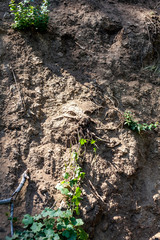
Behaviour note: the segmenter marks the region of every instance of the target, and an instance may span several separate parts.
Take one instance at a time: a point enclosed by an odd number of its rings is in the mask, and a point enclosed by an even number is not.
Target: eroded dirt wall
[[[61,199],[60,194],[56,192],[55,186],[62,178],[63,167],[70,157],[70,151],[77,148],[78,136],[97,139],[97,154],[94,156],[92,149],[88,147],[85,157],[81,163],[82,168],[86,173],[86,178],[83,184],[83,198],[81,210],[86,230],[90,235],[90,240],[138,240],[148,240],[159,232],[160,222],[160,139],[159,129],[139,135],[123,126],[123,112],[128,109],[134,113],[137,120],[149,123],[159,121],[160,117],[160,68],[159,59],[160,27],[159,11],[160,6],[158,1],[80,1],[50,1],[50,19],[47,33],[39,33],[32,31],[17,32],[11,29],[12,18],[10,14],[7,1],[0,0],[0,159],[1,163],[0,174],[0,199],[9,197],[18,185],[22,173],[28,168],[30,173],[30,179],[24,187],[15,204],[15,215],[20,221],[24,213],[37,214],[46,206],[52,207],[56,201],[58,206]],[[4,239],[10,231],[9,222],[6,215],[9,211],[8,206],[0,206],[0,239]],[[94,190],[90,182],[92,183],[98,194]]]

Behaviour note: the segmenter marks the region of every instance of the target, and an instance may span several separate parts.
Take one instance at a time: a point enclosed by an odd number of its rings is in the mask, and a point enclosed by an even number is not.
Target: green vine
[[[82,192],[80,186],[81,182],[84,178],[85,174],[82,169],[79,165],[80,154],[82,146],[89,142],[93,145],[95,145],[95,140],[80,139],[79,143],[80,147],[78,152],[74,151],[72,152],[71,157],[69,164],[65,166],[64,180],[56,185],[56,189],[60,191],[63,196],[65,197],[67,206],[66,205],[65,211],[59,208],[55,210],[48,208],[44,209],[39,215],[32,216],[28,214],[25,215],[22,221],[24,225],[25,231],[18,231],[14,233],[13,237],[7,237],[6,240],[51,240],[88,240],[88,234],[84,231],[82,227],[84,223],[82,219],[75,217],[81,213],[79,208],[82,198],[81,196]]]
[[[142,123],[142,124],[137,121],[135,121],[131,112],[127,111],[124,114],[124,125],[125,125],[130,129],[139,133],[139,134],[143,131],[151,130],[157,128],[159,124],[159,122],[151,123],[152,124]]]

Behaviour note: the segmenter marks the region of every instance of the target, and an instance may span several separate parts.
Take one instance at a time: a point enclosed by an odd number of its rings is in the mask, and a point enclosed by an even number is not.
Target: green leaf
[[[7,240],[12,240],[12,238],[8,236],[4,239]]]
[[[70,238],[69,236],[68,240],[76,240],[77,238],[77,231],[73,230],[70,232]]]
[[[97,141],[92,139],[90,142],[91,144],[95,144],[96,142]]]
[[[59,223],[57,223],[57,230],[61,230],[67,226],[61,222]]]
[[[87,240],[89,236],[82,228],[80,228],[78,229],[79,235],[79,240]]]
[[[82,226],[84,223],[82,219],[76,219],[76,223],[75,226]]]
[[[71,217],[70,219],[72,224],[75,226],[76,224],[76,218],[75,217]]]
[[[148,130],[152,130],[153,124],[151,124],[148,126]]]
[[[79,215],[80,213],[78,205],[74,210],[75,210],[76,214]]]
[[[27,215],[24,215],[24,217],[22,221],[22,223],[26,226],[27,226],[33,223],[33,216],[32,218],[29,214],[25,214]]]
[[[42,220],[42,215],[41,214],[33,216],[33,219],[36,221],[40,220],[41,218]]]
[[[96,153],[97,149],[95,146],[93,149],[94,153]]]
[[[31,230],[35,233],[40,231],[43,226],[43,224],[41,223],[34,222],[31,227]]]
[[[54,236],[54,240],[60,240],[60,238],[58,234],[55,234]]]
[[[67,195],[69,192],[69,190],[60,183],[59,182],[56,186],[57,190],[60,190],[62,194]]]
[[[73,187],[76,183],[77,185],[77,179],[73,179],[69,181],[71,187]]]
[[[77,161],[78,160],[78,156],[77,152],[73,152],[72,154],[72,158]]]
[[[72,211],[69,209],[63,212],[64,213],[64,217],[67,218],[68,218],[72,216]]]
[[[11,239],[14,239],[17,240],[19,238],[19,234],[18,233],[14,233]],[[7,237],[9,238],[5,240],[9,240],[11,238]]]
[[[57,209],[54,215],[56,217],[63,217],[63,211],[61,209]]]
[[[66,230],[62,232],[62,236],[63,236],[67,238],[71,237],[70,236],[70,232],[67,230]]]
[[[47,238],[55,237],[54,236],[55,234],[53,229],[44,229],[44,232]]]
[[[68,174],[70,173],[65,172],[64,177],[66,179],[68,179],[70,175]]]
[[[46,208],[41,212],[40,216],[45,217],[49,216],[49,217],[53,218],[51,217],[55,217],[55,212],[57,211],[49,208]]]
[[[79,141],[81,146],[83,146],[86,142],[87,144],[87,139],[85,139],[81,138]]]
[[[78,188],[77,186],[76,191],[75,193],[76,197],[80,197],[81,196],[81,192],[82,192],[79,186]]]

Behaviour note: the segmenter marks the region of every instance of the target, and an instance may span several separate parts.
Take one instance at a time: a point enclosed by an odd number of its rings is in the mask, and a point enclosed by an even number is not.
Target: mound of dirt
[[[59,206],[61,198],[55,187],[62,178],[64,164],[68,161],[71,151],[77,148],[79,137],[96,139],[97,153],[93,154],[92,149],[87,148],[81,166],[86,174],[84,183],[82,184],[83,194],[83,200],[81,206],[81,214],[85,222],[85,229],[90,235],[90,240],[138,240],[157,239],[160,225],[160,134],[159,129],[141,135],[123,127],[123,114],[126,109],[134,112],[137,120],[149,123],[159,121],[160,117],[160,63],[159,59],[160,27],[160,6],[159,1],[134,1],[90,0],[50,1],[50,18],[47,32],[41,33],[32,31],[22,32],[15,31],[10,27],[13,20],[8,7],[9,1],[0,0],[0,135],[0,158],[1,162],[0,179],[0,199],[9,198],[18,185],[21,175],[28,168],[30,173],[30,178],[16,200],[14,216],[18,218],[15,228],[19,227],[19,223],[25,213],[33,214],[38,213],[45,207]],[[5,239],[6,235],[10,233],[10,224],[6,215],[9,211],[8,206],[0,205],[0,214],[2,220],[0,224],[0,240]]]

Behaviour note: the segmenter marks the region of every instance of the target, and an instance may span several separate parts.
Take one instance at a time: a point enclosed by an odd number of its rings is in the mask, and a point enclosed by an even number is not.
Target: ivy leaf
[[[54,236],[54,240],[60,240],[60,238],[58,234],[55,234]]]
[[[74,227],[76,224],[76,218],[75,217],[71,217],[71,219],[70,219],[72,224],[73,224]]]
[[[77,187],[76,190],[76,194],[75,192],[76,197],[80,197],[81,195],[81,191],[80,187]]]
[[[65,218],[68,218],[72,216],[72,211],[68,209],[69,210],[64,211],[65,214],[64,215]]]
[[[83,179],[85,176],[85,172],[80,172],[80,177]]]
[[[67,238],[71,237],[70,236],[70,232],[67,230],[66,230],[62,232],[62,236],[63,236]]]
[[[12,240],[14,236],[14,234],[12,238],[8,236],[7,236],[5,240]]]
[[[54,218],[55,214],[56,210],[53,210],[49,208],[45,208],[40,215],[45,218],[46,217],[48,216],[52,218],[53,216]]]
[[[78,205],[75,209],[77,215],[81,214],[80,213]]]
[[[61,230],[67,226],[61,222],[59,223],[57,223],[57,230]]]
[[[53,229],[45,229],[44,232],[47,238],[55,237],[54,236],[55,234]]]
[[[82,219],[76,219],[76,223],[75,226],[82,226],[84,223]]]
[[[24,217],[22,221],[22,222],[26,227],[31,224],[33,223],[33,216],[32,218],[29,214],[25,214],[27,215],[24,215]]]
[[[85,139],[81,138],[79,141],[81,146],[83,146],[86,142],[87,144],[87,139]]]
[[[76,183],[77,185],[77,179],[73,179],[69,181],[71,187],[73,187]]]
[[[42,215],[41,214],[33,216],[33,219],[36,221],[40,220],[41,218],[42,220]]]
[[[63,211],[59,209],[57,210],[56,211],[54,215],[56,217],[63,217]]]
[[[66,179],[68,179],[70,175],[68,174],[70,173],[65,172],[64,177]]]
[[[39,232],[43,226],[43,224],[41,223],[34,222],[31,227],[31,230],[35,233]]]
[[[74,231],[71,231],[71,234],[69,238],[67,239],[70,240],[76,240],[77,238],[77,233],[74,229]]]
[[[148,127],[149,130],[152,130],[153,124],[150,124]]]
[[[93,149],[94,153],[96,153],[97,149],[95,146]]]
[[[56,186],[56,189],[60,191],[62,194],[67,195],[69,192],[69,190],[60,183],[59,182]]]
[[[67,195],[70,193],[68,189],[66,188],[62,188],[61,191],[62,194]]]
[[[91,144],[95,144],[96,142],[97,141],[92,139],[90,142]]]
[[[89,236],[82,228],[79,228],[79,240],[87,240]]]

